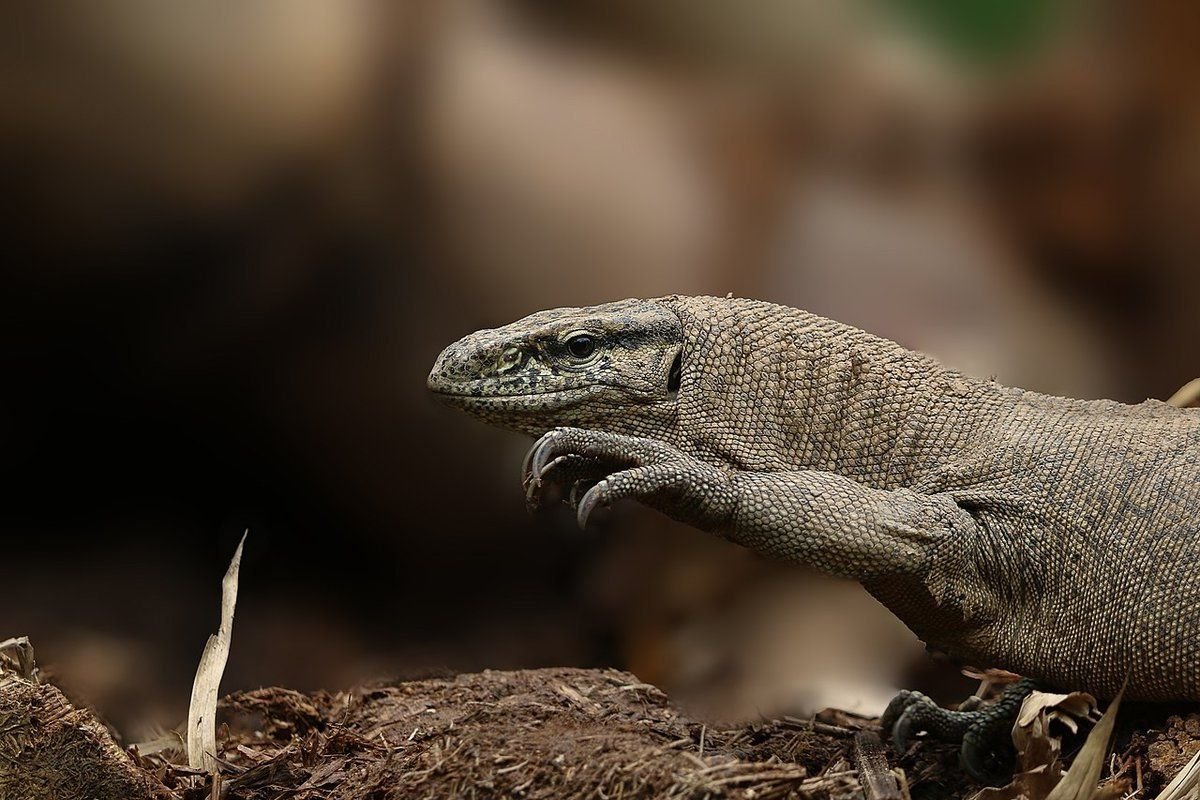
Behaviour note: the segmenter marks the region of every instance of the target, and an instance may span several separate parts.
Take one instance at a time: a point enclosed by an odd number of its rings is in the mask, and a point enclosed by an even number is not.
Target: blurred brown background
[[[262,685],[339,688],[365,678],[440,670],[552,665],[623,665],[711,718],[737,719],[831,704],[874,711],[899,684],[929,686],[953,698],[971,685],[930,664],[917,642],[856,587],[773,566],[637,508],[621,508],[602,530],[577,533],[566,515],[527,516],[517,474],[526,441],[435,406],[423,384],[436,352],[459,335],[546,307],[670,293],[738,293],[804,307],[896,339],[973,373],[1048,392],[1131,401],[1166,396],[1200,371],[1196,322],[1200,301],[1200,5],[1172,2],[862,0],[858,2],[541,2],[510,0],[170,2],[99,0],[84,4],[39,3],[8,11],[0,32],[0,163],[5,185],[5,278],[0,299],[0,486],[0,637],[28,633],[59,682],[133,736],[150,722],[182,720],[195,662],[218,617],[219,579],[244,527],[250,530],[225,690]]]

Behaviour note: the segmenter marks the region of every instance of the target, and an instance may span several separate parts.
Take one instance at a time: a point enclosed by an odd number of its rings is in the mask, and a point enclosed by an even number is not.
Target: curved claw
[[[582,478],[574,481],[568,493],[567,502],[570,506],[577,509],[581,498],[586,491],[595,485],[598,481]]]
[[[893,746],[897,753],[906,753],[909,745],[909,736],[912,730],[913,717],[913,713],[915,706],[910,705],[900,716],[893,725],[891,731],[891,738]]]
[[[526,453],[524,457],[521,470],[523,485],[528,487],[530,483],[536,483],[546,463],[549,443],[555,439],[559,433],[561,429],[554,429],[542,435],[530,448]]]
[[[675,510],[689,521],[711,513],[712,498],[708,496],[723,487],[721,475],[711,467],[688,457],[664,443],[630,436],[567,427],[554,429],[543,435],[527,454],[524,465],[526,498],[531,508],[541,504],[540,491],[544,484],[566,487],[582,479],[588,487],[577,504],[577,523],[584,528],[596,506],[628,497],[643,500],[669,515]],[[731,504],[729,490],[717,497],[721,509]],[[571,498],[579,494],[579,487],[574,487]],[[607,479],[591,484],[607,474]]]
[[[588,490],[578,502],[576,518],[579,529],[585,529],[589,518],[596,505],[601,502],[603,495],[607,492],[609,483],[607,479],[599,481]]]
[[[542,436],[527,455],[529,474],[540,477],[543,473],[550,459],[551,445],[560,434],[560,429],[555,429]]]
[[[540,499],[540,494],[542,486],[540,479],[535,476],[530,475],[524,481],[526,509],[531,512],[537,510],[541,504]]]
[[[912,691],[903,691],[893,699],[881,719],[881,723],[886,727],[890,724],[893,747],[900,753],[906,752],[911,739],[914,733],[925,733],[939,739],[961,738],[968,724],[976,718],[974,712],[961,712],[942,709],[923,693]]]
[[[893,741],[895,749],[899,752],[904,752],[907,748],[907,736],[902,746],[896,739],[896,728],[900,721],[905,715],[923,696],[918,692],[907,690],[902,690],[892,699],[880,718],[880,725]],[[903,729],[906,733],[911,722]]]
[[[1011,765],[1012,757],[1011,751],[1005,757],[996,753],[991,746],[997,743],[984,736],[973,735],[970,731],[964,736],[959,753],[960,763],[965,771],[978,783],[997,786],[1004,784],[1010,776],[1010,770],[1005,769],[1006,764]]]
[[[914,693],[911,700],[892,726],[891,735],[893,745],[897,752],[902,753],[907,752],[913,734],[929,734],[932,725],[943,711],[925,696],[919,693]]]
[[[571,454],[560,455],[551,460],[542,467],[535,475],[534,481],[539,484],[543,482],[550,472],[562,465],[571,461],[581,460],[581,457]]]

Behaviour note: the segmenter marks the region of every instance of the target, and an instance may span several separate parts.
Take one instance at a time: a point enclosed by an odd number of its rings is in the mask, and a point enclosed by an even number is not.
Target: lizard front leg
[[[562,480],[589,487],[583,494],[571,491],[581,528],[597,505],[633,498],[675,519],[723,536],[771,558],[811,566],[830,574],[868,582],[887,575],[910,575],[923,582],[933,568],[939,544],[948,543],[953,552],[975,533],[975,520],[948,495],[871,488],[830,472],[807,470],[779,472],[747,472],[718,468],[658,440],[573,428],[558,428],[541,437],[525,461],[526,484],[534,497],[542,482]],[[1021,701],[1034,684],[1023,680],[998,703],[981,710],[948,712],[917,693],[901,693],[885,713],[884,725],[902,752],[911,733],[927,731],[935,737],[961,742],[963,766],[982,783],[997,782],[1012,751],[1006,737]]]
[[[876,490],[833,473],[810,470],[782,472],[742,472],[716,467],[657,440],[575,428],[558,428],[544,435],[532,448],[526,464],[526,482],[530,487],[552,479],[556,470],[570,464],[572,474],[604,475],[577,500],[577,517],[583,526],[596,506],[631,497],[680,521],[723,536],[771,558],[810,565],[833,575],[865,580],[888,574],[916,573],[927,567],[936,544],[975,523],[948,495],[926,495],[906,490]]]

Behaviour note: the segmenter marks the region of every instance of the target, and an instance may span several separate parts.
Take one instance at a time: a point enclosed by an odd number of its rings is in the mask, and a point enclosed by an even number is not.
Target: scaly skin
[[[527,463],[527,482],[536,501],[542,482],[578,483],[587,490],[577,502],[581,524],[596,505],[628,497],[765,554],[858,580],[928,644],[965,663],[1005,668],[1048,685],[1113,697],[1128,677],[1127,698],[1162,701],[1200,699],[1200,410],[1180,410],[1152,400],[1136,406],[1051,397],[971,378],[886,340],[806,312],[750,300],[676,296],[541,312],[502,328],[477,332],[444,350],[428,380],[434,393],[490,423],[540,436]],[[594,353],[575,338],[590,335]]]

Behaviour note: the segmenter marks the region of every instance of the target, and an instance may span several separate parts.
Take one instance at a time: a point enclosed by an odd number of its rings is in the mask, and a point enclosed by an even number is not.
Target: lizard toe
[[[978,783],[994,786],[1000,786],[1010,781],[1016,751],[1008,735],[999,735],[985,724],[975,724],[964,734],[959,755],[962,768]]]
[[[679,464],[668,462],[623,470],[610,475],[589,488],[579,501],[577,508],[577,522],[583,529],[597,505],[610,505],[619,500],[629,498],[645,500],[670,489],[686,479],[685,473]]]
[[[894,749],[900,753],[906,752],[911,741],[915,735],[924,734],[939,741],[960,742],[968,729],[977,719],[979,712],[971,711],[956,711],[942,708],[926,695],[913,691],[904,691],[892,700],[881,721],[887,730],[890,722],[890,731]]]
[[[927,698],[922,693],[909,690],[902,690],[892,699],[880,718],[880,725],[886,736],[890,737],[894,748],[899,754],[907,751],[908,739],[908,733],[911,727],[911,723],[907,722],[903,726],[899,726],[900,721],[911,706]]]
[[[683,457],[682,453],[670,445],[656,440],[602,431],[574,428],[555,428],[542,436],[533,446],[526,458],[523,472],[526,482],[538,475],[559,456],[573,454],[598,462],[608,467],[608,472],[678,460]]]
[[[900,753],[906,752],[911,741],[915,735],[924,734],[943,741],[960,741],[971,720],[966,716],[974,712],[956,712],[941,708],[928,697],[918,692],[909,692],[903,709],[891,727],[891,736],[894,748]]]
[[[621,499],[635,499],[678,520],[700,527],[718,528],[726,523],[737,496],[723,475],[711,467],[693,459],[677,458],[615,472],[592,486],[581,498],[577,508],[577,520],[582,528],[597,505],[609,505]]]
[[[964,769],[978,782],[990,785],[1001,785],[1010,779],[1016,752],[1012,739],[1012,730],[1025,698],[1039,686],[1034,679],[1023,678],[1009,686],[996,701],[973,712],[975,717],[963,735],[960,753],[960,761]]]

